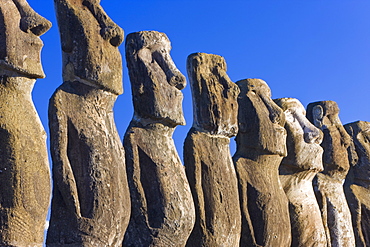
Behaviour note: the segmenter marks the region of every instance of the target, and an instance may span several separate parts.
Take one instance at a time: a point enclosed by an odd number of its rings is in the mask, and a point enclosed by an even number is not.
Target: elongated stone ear
[[[147,66],[148,66],[152,63],[153,59],[151,50],[144,48],[142,49],[140,49],[137,53],[138,58]]]
[[[313,122],[315,126],[321,129],[323,125],[323,121],[322,123],[324,111],[322,107],[323,106],[317,105],[315,106],[314,106],[312,110]]]

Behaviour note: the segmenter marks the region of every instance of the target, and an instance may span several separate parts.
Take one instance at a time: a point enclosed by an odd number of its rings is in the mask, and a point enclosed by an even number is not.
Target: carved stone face
[[[238,86],[231,81],[226,73],[226,64],[224,58],[216,55],[201,53],[190,54],[187,60],[187,68],[193,96],[194,126],[195,127],[215,135],[218,134],[230,137],[235,136],[238,130],[237,121],[238,106],[237,99],[240,91]]]
[[[247,148],[257,150],[262,154],[277,154],[281,156],[286,156],[286,131],[284,127],[285,123],[285,116],[282,109],[271,99],[271,91],[267,84],[263,80],[257,79],[245,79],[247,80],[238,81],[237,84],[241,91],[238,99],[239,111],[238,118],[239,126],[239,130],[236,141],[239,142],[238,147]]]
[[[339,118],[339,109],[335,101],[322,101],[318,102],[310,103],[307,108],[307,117],[314,125],[322,130],[324,134],[323,141],[321,145],[324,149],[323,161],[324,165],[324,173],[328,174],[333,177],[340,179],[344,179],[349,169],[349,164],[347,150],[351,142],[351,138],[345,130]]]
[[[63,54],[63,77],[64,81],[72,81],[77,80],[93,86],[107,90],[118,95],[123,92],[122,79],[122,59],[118,47],[123,42],[123,30],[112,21],[106,14],[97,0],[54,0],[57,13],[57,17],[61,39]]]
[[[137,121],[142,122],[146,119],[156,122],[160,122],[170,126],[183,125],[185,124],[182,108],[182,104],[183,96],[181,90],[185,87],[186,83],[185,77],[177,68],[170,55],[171,46],[168,37],[163,33],[152,31],[144,31],[142,32],[132,33],[127,36],[126,45],[126,59],[131,83],[135,116]]]
[[[370,182],[370,122],[358,121],[353,123],[347,124],[344,126],[347,131],[352,137],[354,142],[355,150],[358,156],[358,160],[354,161],[354,177],[358,182],[358,180],[365,181],[368,183]]]
[[[43,46],[43,43],[39,37],[51,28],[51,23],[36,13],[28,4],[25,0],[2,0],[0,3],[0,69],[7,71],[12,71],[29,78],[44,78],[45,76],[41,64],[40,53]]]
[[[284,111],[286,118],[286,122],[285,127],[287,131],[287,145],[288,155],[282,160],[282,164],[290,166],[292,171],[293,169],[304,170],[315,170],[318,172],[323,170],[322,159],[323,150],[320,145],[323,137],[323,133],[311,123],[309,121],[306,117],[306,113],[304,107],[297,99],[291,98],[282,98],[274,100]]]

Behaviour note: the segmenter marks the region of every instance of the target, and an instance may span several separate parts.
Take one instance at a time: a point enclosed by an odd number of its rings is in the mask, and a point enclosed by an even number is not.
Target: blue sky
[[[298,98],[304,106],[311,102],[322,100],[335,100],[341,109],[340,116],[343,124],[359,120],[370,121],[369,101],[370,85],[370,1],[358,0],[296,0],[292,1],[260,0],[227,1],[213,0],[102,0],[101,4],[110,17],[124,29],[126,35],[132,32],[147,30],[154,30],[166,33],[172,44],[172,58],[182,73],[186,76],[186,57],[193,52],[203,52],[221,55],[225,58],[228,66],[228,74],[233,82],[247,78],[260,78],[268,83],[272,91],[273,98],[288,97]],[[33,93],[34,102],[47,132],[47,114],[48,100],[56,88],[62,83],[61,70],[61,53],[58,29],[54,11],[53,0],[28,0],[29,4],[40,14],[54,23],[52,29],[41,37],[45,44],[42,53],[42,61],[47,78],[37,81]],[[124,83],[125,93],[119,97],[114,108],[117,128],[122,137],[132,117],[133,111],[130,84],[125,59],[123,59]],[[182,145],[189,128],[192,124],[192,108],[190,86],[184,88],[184,109],[187,126],[178,126],[173,137],[181,157]],[[119,48],[124,58],[124,45]],[[232,140],[232,155],[236,147]]]

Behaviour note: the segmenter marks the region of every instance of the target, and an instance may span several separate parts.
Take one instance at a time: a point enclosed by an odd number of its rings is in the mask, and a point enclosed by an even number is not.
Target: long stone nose
[[[305,125],[304,130],[303,128],[304,134],[304,139],[306,143],[315,143],[319,144],[321,143],[323,139],[323,135],[322,131],[317,128],[311,124],[309,125]]]
[[[36,35],[39,36],[43,35],[46,32],[51,28],[51,22],[50,22],[44,18],[38,15],[34,15],[32,16],[28,16],[22,17],[21,22],[21,30],[25,32],[31,32]]]
[[[100,33],[103,38],[104,39],[109,41],[112,46],[118,47],[123,41],[124,37],[124,33],[122,29],[115,23],[111,20],[100,5],[100,1],[94,0],[83,0],[83,5],[85,5],[90,11],[94,16],[97,21],[98,21],[101,28],[101,32]]]
[[[166,75],[167,81],[170,85],[175,87],[180,90],[184,89],[186,85],[186,81],[185,77],[178,69],[172,59],[169,53],[169,51],[163,50],[159,51],[155,51],[152,55],[154,59],[158,64]]]
[[[123,41],[123,30],[117,25],[113,23],[114,24],[112,24],[101,29],[101,35],[105,40],[109,40],[110,44],[113,46],[118,47]]]
[[[282,126],[284,126],[286,120],[285,119],[285,114],[281,108],[268,96],[264,93],[260,93],[259,95],[266,106],[269,112],[269,117],[272,123],[276,123]]]
[[[21,30],[27,33],[31,32],[35,35],[40,36],[46,32],[50,29],[52,25],[51,22],[46,19],[35,12],[29,5],[25,0],[13,0],[19,11],[21,16],[20,25]]]
[[[176,88],[180,90],[184,89],[186,85],[186,81],[185,76],[178,71],[178,73],[174,73],[176,74],[172,76],[169,83],[171,83],[169,84],[176,87]]]
[[[338,125],[338,129],[341,135],[341,142],[344,147],[347,148],[351,145],[352,139],[350,135],[346,132],[343,126],[344,125],[340,125],[339,127]]]

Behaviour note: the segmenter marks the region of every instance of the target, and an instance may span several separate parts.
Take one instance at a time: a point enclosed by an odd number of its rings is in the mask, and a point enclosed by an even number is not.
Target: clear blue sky
[[[225,57],[228,67],[228,73],[232,81],[248,78],[261,78],[268,83],[272,91],[273,98],[288,97],[298,98],[306,106],[311,102],[322,100],[335,100],[341,109],[340,116],[343,124],[359,120],[370,121],[369,99],[370,87],[370,1],[360,0],[296,0],[292,1],[280,0],[245,0],[241,1],[199,0],[102,0],[101,4],[110,17],[124,29],[126,35],[132,32],[147,30],[154,30],[166,33],[172,43],[172,57],[180,70],[186,76],[186,57],[193,52],[203,52],[217,54]],[[45,44],[42,53],[42,60],[47,78],[37,81],[33,93],[34,102],[47,132],[47,114],[48,100],[56,88],[62,83],[61,70],[61,53],[58,29],[54,11],[53,0],[29,0],[30,5],[39,13],[53,23],[52,29],[42,37]],[[130,85],[125,60],[123,59],[124,81],[125,93],[118,98],[115,107],[116,124],[121,137],[125,132],[133,113]],[[189,128],[192,124],[192,110],[190,86],[184,88],[184,109],[187,125],[177,127],[174,137],[178,150],[182,156],[182,145]],[[124,59],[124,44],[120,48]],[[232,144],[232,154],[235,147]]]

